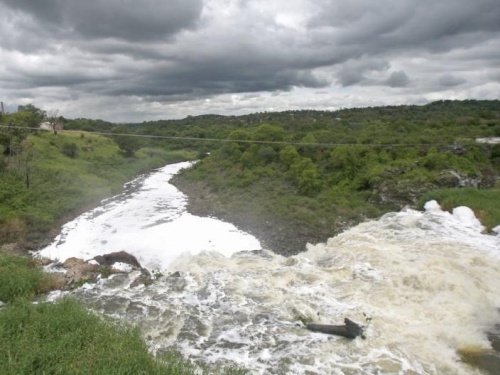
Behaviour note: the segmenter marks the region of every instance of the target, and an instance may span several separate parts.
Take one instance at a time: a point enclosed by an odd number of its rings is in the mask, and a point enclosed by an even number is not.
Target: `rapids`
[[[71,293],[98,312],[141,326],[146,342],[154,353],[174,349],[193,359],[237,365],[258,374],[482,374],[461,360],[464,354],[493,353],[487,334],[500,320],[500,237],[482,234],[482,227],[468,208],[461,207],[450,213],[442,211],[436,202],[429,202],[424,212],[407,209],[354,227],[322,244],[309,245],[306,252],[286,259],[267,250],[251,251],[260,248],[257,240],[226,223],[216,224],[188,217],[186,229],[180,224],[169,230],[168,225],[185,216],[185,197],[166,183],[178,165],[166,167],[148,176],[144,176],[129,184],[123,193],[67,225],[58,239],[41,254],[60,259],[70,256],[90,258],[100,252],[126,250],[133,254],[147,267],[160,269],[164,275],[148,286],[128,287],[138,274],[118,274],[94,284],[87,284]],[[366,339],[352,340],[304,330],[301,319],[322,323],[340,324],[345,316],[366,326]],[[232,243],[226,242],[226,234],[240,236]],[[212,227],[227,226],[218,235]],[[154,189],[158,184],[165,185],[158,191]],[[150,206],[144,202],[150,199],[154,203]]]

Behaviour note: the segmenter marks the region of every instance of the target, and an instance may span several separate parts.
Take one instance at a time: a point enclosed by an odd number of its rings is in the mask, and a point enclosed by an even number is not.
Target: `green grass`
[[[469,188],[465,189],[447,189],[432,191],[423,195],[420,200],[420,207],[426,202],[434,199],[440,204],[443,209],[451,211],[454,208],[460,206],[466,206],[472,209],[476,216],[489,231],[496,226],[500,224],[500,189],[481,190]]]
[[[121,374],[170,374],[174,375],[207,374],[223,374],[232,375],[245,374],[242,370],[230,368],[212,367],[187,361],[179,353],[168,352],[157,359],[150,355],[145,345],[139,329],[107,320],[86,309],[81,303],[70,299],[62,299],[55,303],[31,303],[31,299],[52,289],[61,288],[50,274],[45,274],[31,258],[0,253],[0,300],[7,305],[0,309],[0,375],[61,374],[101,374],[106,375]]]
[[[19,298],[31,298],[38,294],[46,291],[50,289],[54,286],[54,281],[49,274],[45,274],[40,268],[36,267],[35,263],[31,258],[4,254],[0,254],[0,301],[7,303],[11,302]]]
[[[28,239],[44,233],[88,207],[96,204],[102,199],[120,191],[123,184],[139,174],[166,164],[195,158],[195,153],[183,151],[167,151],[162,149],[148,148],[139,149],[133,157],[124,157],[118,147],[111,139],[82,132],[65,131],[57,135],[47,132],[29,136],[27,142],[31,145],[29,149],[30,160],[26,163],[27,152],[10,159],[6,158],[9,167],[0,171],[0,244]],[[67,155],[67,144],[75,144],[77,153],[72,157]],[[29,188],[26,183],[26,166],[29,166]]]
[[[14,300],[18,297],[25,297],[30,298],[34,296],[43,277],[43,273],[40,269],[33,267],[32,262],[29,258],[21,257],[10,255],[0,255],[0,301],[6,302],[10,302]]]
[[[174,375],[184,375],[197,373],[206,374],[243,374],[241,370],[205,369],[201,372],[196,372],[197,365],[183,359],[179,354],[171,353],[157,359],[149,354],[138,329],[124,325],[115,324],[102,318],[87,310],[78,302],[68,299],[64,299],[56,303],[41,303],[36,305],[24,300],[19,300],[7,308],[0,310],[0,374],[5,375],[30,375],[35,374],[88,375],[92,374],[113,375],[167,374]]]

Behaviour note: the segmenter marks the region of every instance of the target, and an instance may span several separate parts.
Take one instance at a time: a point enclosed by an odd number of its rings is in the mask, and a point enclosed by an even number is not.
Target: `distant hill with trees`
[[[476,144],[476,138],[500,137],[500,101],[465,100],[461,101],[439,101],[420,106],[412,105],[343,109],[336,111],[320,111],[310,110],[257,113],[239,116],[204,115],[187,117],[180,120],[164,120],[125,124],[116,124],[100,120],[60,118],[66,130],[100,133],[112,140],[123,158],[131,158],[142,149],[154,149],[166,152],[189,151],[201,160],[194,168],[184,171],[174,182],[191,197],[191,211],[203,214],[208,214],[227,219],[263,238],[266,246],[282,253],[294,253],[304,249],[305,243],[323,241],[352,224],[407,205],[417,207],[423,200],[438,196],[445,206],[466,201],[471,205],[491,198],[469,198],[479,194],[498,194],[498,178],[500,171],[500,144]],[[0,159],[0,172],[12,170],[11,158],[15,153],[18,175],[24,175],[24,184],[30,184],[32,159],[31,147],[39,142],[24,142],[31,131],[27,129],[41,121],[46,114],[29,104],[13,114],[3,114],[0,123],[13,125],[0,133],[0,144],[3,150]],[[92,145],[80,144],[73,146],[74,140],[65,145],[59,145],[61,153],[71,160],[91,154]],[[491,204],[485,209],[479,203],[476,211],[488,228],[500,223],[500,209]],[[469,199],[450,199],[466,193]]]
[[[333,112],[311,111],[292,111],[276,113],[264,113],[235,117],[208,117],[183,120],[186,129],[205,129],[205,137],[209,138],[215,122],[221,123],[217,131],[226,133],[225,139],[233,141],[215,145],[210,154],[192,169],[185,171],[175,180],[179,187],[191,196],[192,209],[201,214],[209,214],[227,219],[263,238],[266,246],[281,253],[295,253],[305,249],[305,243],[323,241],[352,224],[407,206],[418,207],[422,200],[439,196],[441,203],[445,206],[463,201],[472,206],[489,229],[500,223],[498,179],[500,168],[500,145],[476,144],[476,137],[500,137],[500,101],[441,101],[422,106],[405,106],[346,109]],[[462,198],[447,201],[448,197],[457,196],[457,190]],[[179,132],[178,122],[169,130]],[[487,194],[487,198],[478,198],[478,194]]]

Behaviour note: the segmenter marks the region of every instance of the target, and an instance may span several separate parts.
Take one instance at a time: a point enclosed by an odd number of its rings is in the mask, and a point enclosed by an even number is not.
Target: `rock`
[[[385,180],[375,190],[374,195],[370,201],[383,204],[393,204],[397,205],[401,208],[408,205],[412,206],[416,206],[418,202],[418,198],[425,192],[436,189],[437,185],[429,183],[424,183],[418,184],[410,180]]]
[[[440,187],[472,187],[477,188],[481,183],[481,177],[475,176],[477,177],[472,177],[461,174],[453,170],[449,170],[441,172],[438,178],[438,183]]]
[[[68,285],[78,284],[84,281],[89,281],[96,280],[98,267],[97,265],[88,263],[83,260],[78,258],[73,257],[68,259],[62,264],[67,270],[65,276]]]
[[[143,269],[145,268],[141,269],[141,274],[130,284],[130,288],[133,288],[137,286],[142,284],[146,286],[150,285],[153,282],[151,274],[145,269]]]
[[[97,256],[93,258],[96,261],[102,266],[111,266],[115,263],[125,263],[130,265],[135,268],[142,269],[142,267],[134,256],[124,251],[118,251],[120,252],[115,252],[107,254]]]

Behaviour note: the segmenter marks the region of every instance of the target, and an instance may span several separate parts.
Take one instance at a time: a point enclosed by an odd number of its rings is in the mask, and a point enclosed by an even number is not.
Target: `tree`
[[[59,110],[55,109],[49,111],[46,116],[46,119],[49,123],[52,130],[56,136],[61,127],[61,123],[60,118],[58,115]]]
[[[281,163],[285,165],[288,169],[293,164],[300,159],[300,155],[295,147],[291,145],[285,147],[280,151],[279,158]]]
[[[321,189],[322,185],[319,172],[316,166],[313,161],[309,158],[304,158],[302,157],[295,162],[295,163],[291,165],[290,170],[293,179],[298,189],[301,194],[311,196],[317,193]]]
[[[314,145],[318,143],[318,142],[315,136],[311,133],[307,133],[300,141],[303,145],[301,145],[299,150],[302,155],[310,158],[313,159],[316,157],[316,153],[318,152],[319,148]]]
[[[265,165],[269,164],[275,161],[277,154],[276,152],[271,146],[267,145],[261,145],[258,150],[257,152],[257,156],[260,160]]]
[[[130,128],[123,126],[115,126],[110,132],[117,134],[112,137],[113,139],[120,149],[124,156],[128,157],[132,157],[138,149],[140,149],[142,145],[139,139],[132,134],[130,134]]]
[[[114,139],[121,151],[126,157],[130,157],[134,156],[136,150],[137,151],[141,146],[139,140],[135,137],[131,135],[125,136],[127,135],[116,135],[118,136],[114,136]]]
[[[33,127],[38,127],[43,120],[46,116],[46,112],[36,107],[32,104],[28,104],[24,105],[18,105],[18,115],[23,116],[22,122],[23,120],[24,126]]]
[[[280,142],[286,140],[286,133],[282,127],[280,126],[264,124],[256,128],[252,136],[252,140],[264,142]]]

